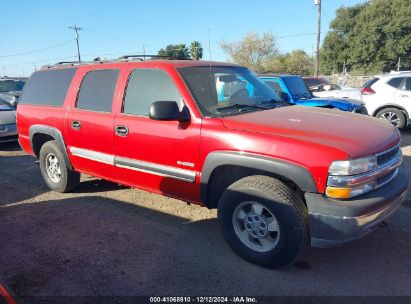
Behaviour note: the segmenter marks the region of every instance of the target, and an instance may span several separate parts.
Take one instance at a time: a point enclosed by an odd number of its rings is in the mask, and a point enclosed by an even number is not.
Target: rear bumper
[[[12,141],[16,141],[18,137],[18,132],[16,126],[16,124],[6,124],[5,126],[4,124],[4,129],[0,129],[0,143],[8,142]]]
[[[398,209],[405,198],[407,193],[409,176],[408,172],[401,167],[396,178],[386,185],[376,190],[353,199],[345,200],[337,200],[328,198],[321,194],[306,193],[305,197],[309,213],[309,220],[311,239],[311,245],[314,247],[331,247],[336,246],[359,239],[373,230],[381,222]]]

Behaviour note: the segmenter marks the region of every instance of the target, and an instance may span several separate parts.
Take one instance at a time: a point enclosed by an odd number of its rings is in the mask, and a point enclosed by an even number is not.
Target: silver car
[[[4,100],[10,104],[15,108],[17,104],[22,90],[24,86],[25,82],[23,79],[13,78],[0,78],[0,99]]]
[[[0,143],[8,142],[17,140],[18,136],[18,134],[16,126],[16,114],[15,110],[10,104],[5,101],[1,99],[0,100]]]

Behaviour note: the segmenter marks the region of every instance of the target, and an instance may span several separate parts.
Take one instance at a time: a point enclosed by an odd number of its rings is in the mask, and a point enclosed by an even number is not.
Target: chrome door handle
[[[405,94],[402,95],[400,96],[405,98],[410,96],[408,95],[403,95]]]
[[[79,130],[81,128],[81,124],[80,121],[72,121],[71,124],[72,129],[77,130]]]
[[[128,135],[129,131],[128,127],[126,126],[117,126],[116,125],[115,130],[116,135],[124,137]]]

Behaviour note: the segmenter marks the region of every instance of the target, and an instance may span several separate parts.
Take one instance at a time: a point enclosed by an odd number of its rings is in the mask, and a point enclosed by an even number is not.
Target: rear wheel
[[[400,129],[405,127],[406,121],[405,114],[398,109],[394,108],[387,108],[380,111],[376,114],[376,117],[385,120],[389,122],[396,127]]]
[[[65,160],[63,155],[55,140],[47,142],[41,147],[39,161],[42,175],[47,185],[51,190],[59,192],[67,192],[71,190],[76,187],[79,183],[80,179],[80,173],[74,171],[70,169],[66,166]]]
[[[265,176],[250,176],[242,179],[229,186],[220,198],[218,209],[218,220],[225,238],[229,245],[239,256],[253,263],[270,268],[278,268],[291,263],[308,239],[308,221],[306,208],[300,197],[289,187],[277,179]]]

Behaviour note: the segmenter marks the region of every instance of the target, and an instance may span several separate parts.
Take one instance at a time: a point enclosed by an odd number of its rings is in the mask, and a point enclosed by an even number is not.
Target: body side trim
[[[162,165],[157,164],[143,161],[120,157],[115,157],[114,162],[116,166],[120,167],[134,170],[153,174],[161,176],[169,177],[175,179],[194,183],[196,176],[196,172],[188,170]]]
[[[70,152],[72,155],[95,161],[106,164],[116,166],[116,167],[128,169],[147,173],[166,177],[191,183],[195,182],[196,176],[196,172],[189,170],[182,169],[164,165],[132,159],[121,157],[85,149],[75,147],[71,147]]]
[[[75,147],[70,147],[70,152],[72,155],[80,157],[99,162],[111,165],[114,165],[114,156],[112,155],[107,154],[99,152],[83,149]]]

